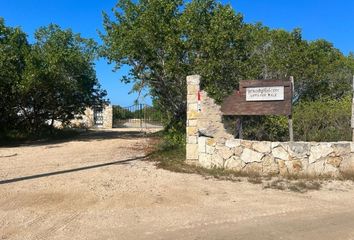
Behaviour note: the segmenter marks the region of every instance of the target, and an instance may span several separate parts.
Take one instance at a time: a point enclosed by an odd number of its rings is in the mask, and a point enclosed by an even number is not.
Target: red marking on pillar
[[[201,112],[201,94],[199,90],[197,95],[198,101],[197,106],[198,108],[198,112]]]

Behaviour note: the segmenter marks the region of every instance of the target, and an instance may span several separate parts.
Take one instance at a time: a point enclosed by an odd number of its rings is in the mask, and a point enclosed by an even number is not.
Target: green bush
[[[350,141],[351,137],[351,128],[350,124],[351,118],[351,104],[352,100],[350,96],[348,96],[338,100],[330,99],[322,99],[317,101],[307,102],[300,102],[294,109],[294,131],[296,140],[309,141]]]
[[[274,141],[287,141],[289,138],[287,117],[283,116],[260,116],[256,117],[247,117],[243,123],[244,127],[244,138],[247,139],[261,140]]]
[[[289,137],[288,136],[287,117],[283,116],[242,116],[243,130],[243,138],[249,140],[272,141],[287,141]],[[224,126],[229,134],[235,135],[237,116],[225,116],[223,120]]]
[[[293,107],[294,133],[295,141],[351,141],[351,129],[350,125],[351,113],[351,97],[348,96],[341,99],[322,99],[315,101],[302,101]],[[279,141],[289,141],[288,121],[286,116],[243,116],[243,138],[250,140]],[[224,117],[224,125],[228,132],[234,135],[236,127],[236,117],[232,116]]]
[[[181,131],[180,129],[171,128],[165,132],[163,138],[163,142],[161,143],[161,147],[165,149],[177,148],[183,146],[184,148],[186,141],[186,136],[185,131]]]

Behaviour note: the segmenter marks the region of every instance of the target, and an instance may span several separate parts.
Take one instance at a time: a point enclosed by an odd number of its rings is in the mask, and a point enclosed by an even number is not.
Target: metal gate
[[[116,128],[162,128],[162,115],[158,110],[153,107],[146,104],[136,104],[128,107],[122,107],[118,105],[113,105],[113,127]]]
[[[101,108],[94,108],[94,125],[97,126],[102,126],[103,124],[103,109]]]

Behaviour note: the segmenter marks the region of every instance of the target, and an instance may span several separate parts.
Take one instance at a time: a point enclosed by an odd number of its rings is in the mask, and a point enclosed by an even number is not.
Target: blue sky
[[[304,38],[308,40],[313,40],[322,38],[334,43],[335,47],[339,48],[344,54],[349,54],[350,51],[354,51],[354,21],[353,17],[354,11],[354,0],[249,0],[239,0],[229,1],[225,0],[222,2],[232,4],[235,10],[243,14],[245,21],[251,23],[260,22],[272,28],[278,28],[289,30],[298,27],[302,28]],[[90,37],[100,42],[97,32],[97,30],[102,30],[102,11],[110,12],[117,0],[0,0],[0,16],[4,18],[8,26],[19,26],[28,34],[30,42],[32,40],[34,31],[41,26],[47,25],[54,22],[64,28],[70,28],[75,32],[81,33],[83,37]],[[108,96],[113,104],[119,104],[123,106],[127,106],[131,105],[137,96],[133,94],[128,94],[131,87],[120,82],[120,77],[128,72],[126,67],[117,72],[112,72],[112,66],[107,64],[105,60],[101,59],[96,62],[96,68],[97,76],[103,88],[108,91]],[[150,99],[146,98],[145,101],[150,104]]]

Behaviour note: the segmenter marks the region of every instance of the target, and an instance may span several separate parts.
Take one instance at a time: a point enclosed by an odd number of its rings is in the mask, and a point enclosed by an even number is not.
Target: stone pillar
[[[93,109],[87,107],[84,113],[82,122],[86,127],[87,128],[92,128],[94,125],[94,114]]]
[[[112,105],[108,105],[103,108],[103,128],[111,129],[113,126],[113,109]]]
[[[188,162],[197,164],[198,160],[198,119],[199,115],[198,104],[198,94],[200,90],[200,85],[199,87],[201,77],[198,75],[187,76],[187,106],[186,139],[186,158]]]

